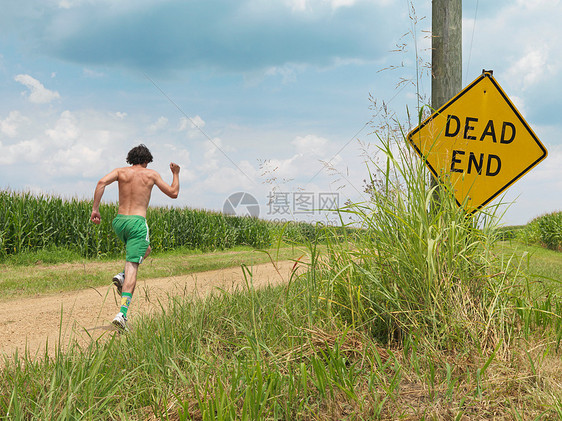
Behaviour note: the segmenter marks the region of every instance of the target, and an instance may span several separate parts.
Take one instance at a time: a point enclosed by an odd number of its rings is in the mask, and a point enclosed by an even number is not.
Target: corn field
[[[59,247],[75,251],[87,258],[106,256],[119,256],[123,250],[123,246],[112,231],[111,223],[118,210],[117,204],[101,204],[100,209],[102,220],[100,226],[90,222],[91,201],[72,199],[67,200],[59,197],[38,195],[0,190],[0,260],[10,255],[50,247]],[[286,228],[272,222],[246,217],[229,216],[221,213],[185,208],[168,208],[158,207],[148,209],[147,218],[150,230],[151,245],[153,249],[158,251],[175,249],[181,247],[190,249],[207,250],[225,249],[240,245],[246,245],[258,248],[269,246],[276,235],[282,232],[287,239],[300,242],[315,235],[315,226],[297,222]]]
[[[542,246],[555,251],[562,251],[562,211],[555,211],[537,217],[527,224],[514,231],[512,237],[528,244],[534,244]]]

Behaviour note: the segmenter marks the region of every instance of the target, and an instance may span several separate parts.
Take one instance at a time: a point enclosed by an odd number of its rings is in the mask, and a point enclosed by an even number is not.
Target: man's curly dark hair
[[[153,161],[153,156],[149,150],[144,144],[140,144],[130,150],[127,156],[126,162],[133,165],[148,163],[147,164]]]

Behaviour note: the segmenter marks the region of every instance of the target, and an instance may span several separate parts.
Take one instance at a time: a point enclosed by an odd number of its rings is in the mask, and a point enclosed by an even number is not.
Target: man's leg
[[[114,276],[113,281],[118,291],[121,295],[121,306],[120,311],[113,320],[113,324],[122,329],[126,330],[127,314],[136,285],[138,266],[149,254],[151,250],[149,243],[148,227],[145,218],[134,215],[118,215],[113,222],[113,226],[117,236],[126,244],[126,259],[124,272]],[[143,258],[141,255],[143,248],[145,250]]]
[[[121,304],[120,313],[126,321],[127,317],[128,309],[131,303],[132,297],[136,286],[139,263],[132,262],[126,261],[124,273],[125,273],[125,279],[122,286],[121,299]],[[143,258],[143,260],[150,254],[151,250],[149,245]],[[116,318],[120,317],[118,315]]]
[[[120,273],[115,275],[112,280],[118,291],[119,295],[122,295],[124,283],[125,283],[125,269]],[[148,247],[143,258],[143,261],[147,258],[151,251],[151,247],[149,245]],[[138,264],[137,267],[138,269]],[[134,291],[134,286],[133,289]]]
[[[139,263],[130,262],[126,261],[125,264],[125,278],[122,289],[123,293],[127,292],[133,294],[136,286]]]
[[[137,274],[139,264],[127,261],[125,264],[125,280],[123,284],[121,297],[121,303],[120,312],[126,320],[127,316],[128,309],[131,303],[132,297],[136,286]]]
[[[143,258],[143,262],[146,259],[151,252],[151,249],[150,244],[147,249]]]
[[[127,292],[128,293],[133,294],[136,286],[139,263],[130,262],[126,261],[125,264],[125,278],[122,289],[123,293]],[[142,260],[144,260],[149,255],[151,251],[151,247],[149,245]]]

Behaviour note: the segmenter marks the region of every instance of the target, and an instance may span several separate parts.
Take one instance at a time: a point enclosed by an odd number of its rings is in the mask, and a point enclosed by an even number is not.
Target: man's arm
[[[157,172],[156,177],[155,183],[160,190],[165,194],[170,197],[174,199],[178,197],[179,191],[179,178],[180,166],[174,163],[170,163],[170,169],[173,175],[173,180],[171,185],[168,185],[161,177]]]
[[[99,212],[99,206],[106,186],[112,183],[118,179],[118,170],[116,169],[111,172],[103,177],[99,180],[95,189],[91,216],[90,218],[92,222],[96,224],[100,224],[101,220],[101,216]]]

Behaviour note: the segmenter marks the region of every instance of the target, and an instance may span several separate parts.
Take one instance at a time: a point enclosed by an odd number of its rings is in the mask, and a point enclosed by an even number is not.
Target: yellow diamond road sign
[[[420,156],[425,159],[427,165],[437,179],[448,179],[451,183],[457,203],[468,211],[473,212],[486,205],[545,158],[548,152],[493,77],[489,71],[484,73],[407,135],[408,140]]]

